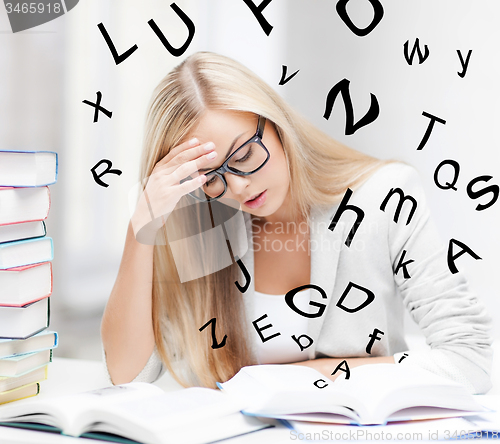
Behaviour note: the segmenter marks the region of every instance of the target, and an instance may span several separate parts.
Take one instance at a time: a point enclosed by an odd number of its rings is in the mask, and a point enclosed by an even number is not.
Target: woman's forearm
[[[152,319],[152,303],[153,245],[147,245],[137,242],[131,224],[129,224],[124,250],[117,278],[105,309],[101,326],[101,333],[103,345],[106,355],[106,361],[109,373],[114,384],[129,382],[135,378],[145,366],[154,349],[154,337]]]
[[[333,381],[339,375],[345,373],[341,369],[346,369],[345,365],[340,368],[336,373],[332,375],[341,362],[346,360],[349,369],[362,365],[368,364],[385,363],[395,363],[393,356],[386,356],[382,357],[351,358],[323,358],[292,363],[294,365],[302,365],[312,367]]]

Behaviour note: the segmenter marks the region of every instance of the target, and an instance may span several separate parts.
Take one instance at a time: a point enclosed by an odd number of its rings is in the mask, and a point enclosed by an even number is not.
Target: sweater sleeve
[[[141,371],[131,382],[145,382],[150,383],[154,382],[158,379],[165,373],[165,369],[163,365],[160,357],[155,346],[155,347],[150,357],[145,366]],[[102,349],[102,354],[104,367],[107,377],[109,383],[113,385],[107,366],[106,359],[106,355],[103,347]]]
[[[396,191],[387,201],[384,213],[388,226],[388,242],[394,277],[404,304],[413,319],[424,333],[429,349],[403,352],[395,355],[395,362],[404,365],[414,364],[461,383],[472,393],[485,393],[491,388],[492,342],[489,332],[491,327],[491,318],[479,298],[469,287],[464,271],[467,261],[475,260],[467,254],[459,256],[460,247],[454,245],[452,250],[456,257],[457,273],[452,273],[448,264],[448,245],[443,242],[431,217],[419,175],[413,167],[404,165],[387,178],[387,194],[392,189],[400,188],[406,196],[410,195],[417,203],[414,213],[409,199],[400,198]],[[399,201],[402,201],[400,213],[398,209]],[[394,222],[398,211],[400,217]],[[397,265],[405,262],[407,267]]]

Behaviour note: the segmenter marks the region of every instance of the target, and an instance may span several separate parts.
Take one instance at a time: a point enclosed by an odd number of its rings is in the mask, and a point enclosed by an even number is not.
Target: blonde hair
[[[314,206],[330,205],[339,201],[348,187],[354,190],[366,180],[377,168],[395,160],[380,160],[352,149],[338,142],[317,128],[297,113],[266,83],[243,65],[227,57],[209,52],[198,52],[189,57],[171,71],[154,90],[146,120],[143,154],[140,173],[141,181],[150,176],[156,163],[172,149],[188,137],[205,110],[229,110],[254,113],[265,117],[274,125],[282,145],[288,163],[290,178],[290,194],[294,219],[309,221],[310,209]],[[184,386],[197,385],[215,388],[215,382],[229,380],[242,366],[255,364],[248,348],[245,315],[241,294],[234,284],[239,278],[239,269],[236,263],[217,272],[184,283],[180,283],[171,249],[166,240],[174,235],[181,236],[183,225],[172,213],[158,235],[164,239],[164,245],[155,245],[153,264],[153,324],[156,346],[164,364],[178,382]],[[216,336],[220,339],[227,334],[226,346],[218,349],[211,349],[212,340],[208,330],[200,334],[199,328],[212,318],[216,318]],[[196,205],[192,205],[191,220],[202,219]]]

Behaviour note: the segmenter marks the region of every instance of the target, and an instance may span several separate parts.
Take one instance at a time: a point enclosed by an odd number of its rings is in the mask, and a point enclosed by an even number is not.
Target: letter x
[[[93,123],[95,123],[98,121],[98,117],[99,111],[103,112],[108,118],[112,118],[112,112],[107,110],[104,108],[100,106],[102,95],[100,91],[97,91],[97,99],[96,103],[93,103],[89,101],[83,99],[83,103],[87,104],[94,107],[95,109],[94,114],[94,118]]]

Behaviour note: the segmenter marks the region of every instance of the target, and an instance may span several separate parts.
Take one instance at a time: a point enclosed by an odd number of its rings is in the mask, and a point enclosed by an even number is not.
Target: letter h
[[[353,210],[356,214],[356,220],[349,233],[345,243],[346,246],[349,247],[358,228],[362,221],[364,217],[364,211],[360,208],[354,205],[349,205],[347,204],[353,192],[350,188],[347,188],[343,198],[328,228],[329,230],[333,231],[335,228],[340,218],[344,211],[349,210]]]

